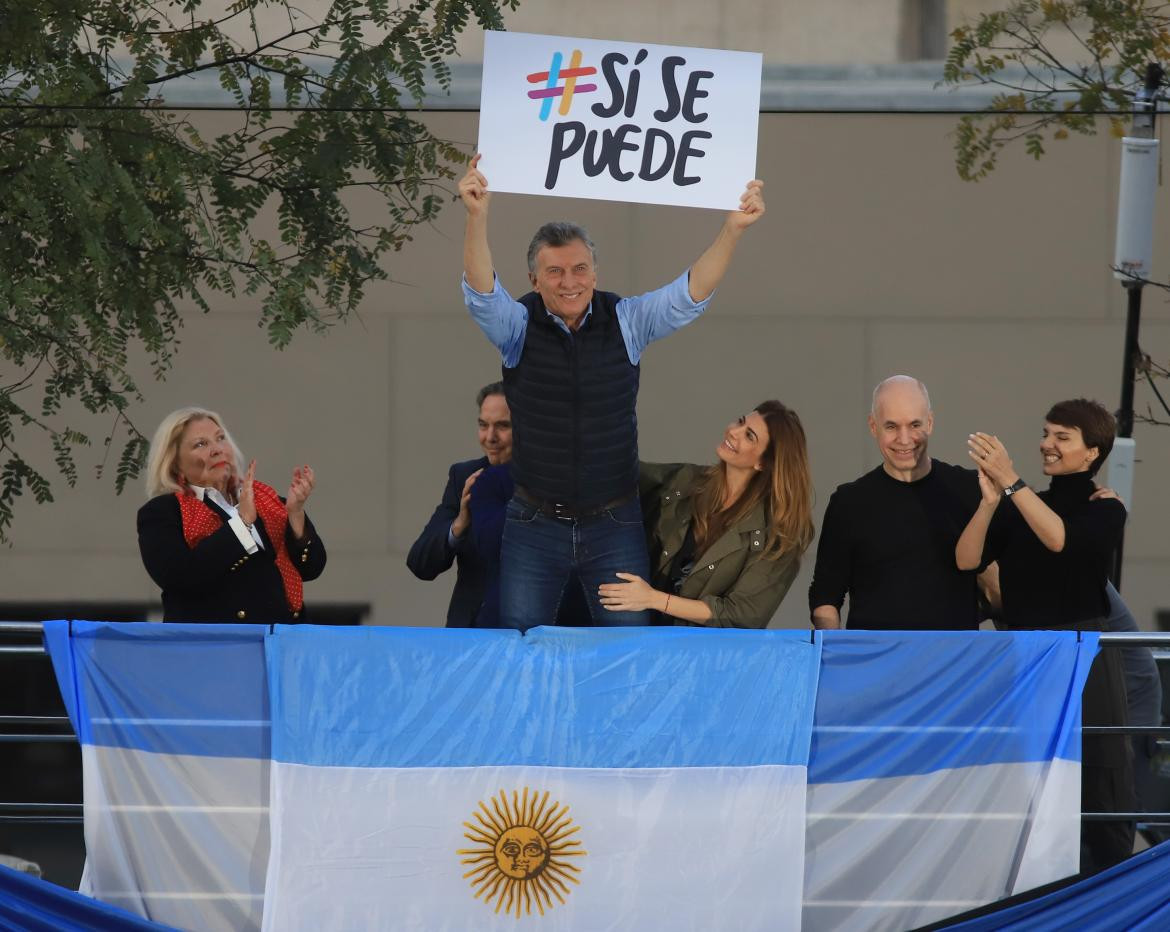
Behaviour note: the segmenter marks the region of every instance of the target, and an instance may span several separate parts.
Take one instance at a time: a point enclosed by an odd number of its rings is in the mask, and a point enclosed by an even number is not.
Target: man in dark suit
[[[479,557],[470,532],[470,494],[474,482],[485,467],[510,462],[512,441],[511,418],[502,382],[494,382],[481,389],[477,395],[478,419],[478,439],[484,454],[481,458],[455,463],[450,468],[447,483],[440,503],[408,554],[407,565],[418,579],[431,580],[457,563],[457,576],[447,615],[447,627],[471,627],[482,602],[490,571]]]

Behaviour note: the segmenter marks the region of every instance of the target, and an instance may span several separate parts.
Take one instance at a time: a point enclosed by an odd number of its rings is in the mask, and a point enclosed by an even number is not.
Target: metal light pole
[[[1143,88],[1135,96],[1131,135],[1123,138],[1114,269],[1115,278],[1121,281],[1127,292],[1127,316],[1124,347],[1120,406],[1117,413],[1118,433],[1109,461],[1108,484],[1120,494],[1132,511],[1133,470],[1136,444],[1133,439],[1135,374],[1140,352],[1138,336],[1140,324],[1142,288],[1151,275],[1154,207],[1158,176],[1159,142],[1154,136],[1157,102],[1165,74],[1160,64],[1150,63],[1147,67]],[[1115,551],[1112,578],[1115,586],[1120,590],[1123,539]]]

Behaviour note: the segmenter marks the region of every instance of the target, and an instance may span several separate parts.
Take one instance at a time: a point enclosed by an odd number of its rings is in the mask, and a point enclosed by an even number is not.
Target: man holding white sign
[[[597,586],[615,580],[617,572],[649,573],[638,493],[638,457],[636,411],[640,357],[647,346],[700,316],[726,271],[741,234],[764,214],[763,181],[750,181],[736,210],[729,212],[715,240],[688,271],[663,288],[630,299],[596,290],[596,249],[583,228],[569,223],[547,223],[537,231],[528,249],[528,270],[532,291],[515,301],[495,276],[487,233],[490,192],[476,155],[458,187],[468,213],[464,247],[464,297],[473,318],[501,353],[506,397],[513,417],[513,475],[517,492],[508,506],[501,556],[501,625],[522,630],[552,621],[571,576],[580,580],[595,625],[648,625],[646,612],[608,612],[599,605]]]
[[[486,159],[481,168],[491,177],[495,191],[724,209],[735,206],[744,180],[755,175],[763,56],[758,53],[572,37],[489,31],[485,33],[478,146]]]

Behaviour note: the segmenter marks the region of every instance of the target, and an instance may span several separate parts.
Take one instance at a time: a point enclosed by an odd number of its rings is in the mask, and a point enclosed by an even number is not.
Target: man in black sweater
[[[809,601],[813,626],[820,628],[842,628],[841,606],[849,595],[849,629],[914,630],[977,629],[979,622],[976,573],[957,570],[954,555],[956,541],[981,500],[976,472],[931,459],[926,451],[934,420],[925,384],[910,376],[898,375],[886,379],[875,388],[868,424],[884,462],[855,481],[839,486],[830,499],[822,525]]]

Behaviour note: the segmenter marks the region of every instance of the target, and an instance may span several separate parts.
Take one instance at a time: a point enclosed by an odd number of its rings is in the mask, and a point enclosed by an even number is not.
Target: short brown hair
[[[506,396],[504,385],[502,381],[497,381],[484,386],[479,390],[476,396],[476,406],[477,410],[481,408],[486,398],[495,395]]]
[[[527,253],[527,264],[530,275],[536,272],[536,258],[540,250],[546,246],[558,248],[579,240],[589,249],[594,266],[598,265],[596,246],[585,229],[577,224],[562,221],[546,223],[537,230],[530,242]]]
[[[1116,430],[1116,421],[1113,415],[1097,401],[1082,398],[1060,401],[1053,405],[1045,416],[1046,422],[1066,427],[1074,427],[1080,430],[1086,447],[1098,449],[1098,456],[1090,465],[1088,471],[1090,475],[1095,475],[1112,449]]]

